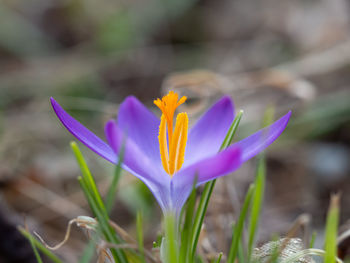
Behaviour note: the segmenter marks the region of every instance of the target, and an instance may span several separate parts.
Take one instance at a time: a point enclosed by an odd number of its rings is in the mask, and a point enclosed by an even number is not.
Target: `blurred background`
[[[259,129],[265,108],[274,107],[276,119],[291,109],[294,113],[285,133],[268,151],[268,178],[258,243],[266,242],[276,233],[284,235],[301,214],[307,217],[304,232],[300,230],[299,237],[317,230],[317,244],[321,247],[325,217],[331,193],[341,191],[341,223],[344,230],[350,215],[350,4],[347,0],[297,0],[291,1],[269,0],[258,1],[250,0],[127,0],[2,0],[0,4],[0,202],[0,262],[34,262],[30,246],[16,231],[15,226],[24,223],[24,216],[30,229],[39,232],[49,244],[55,244],[63,239],[68,221],[80,215],[92,215],[76,180],[79,170],[69,146],[72,137],[59,122],[48,102],[52,95],[66,110],[97,134],[103,137],[103,125],[108,119],[117,117],[118,106],[126,96],[133,94],[158,114],[152,101],[171,89],[189,97],[182,109],[187,111],[192,122],[221,95],[228,94],[234,99],[236,109],[244,109],[244,117],[236,139],[242,138]],[[204,253],[227,251],[231,230],[231,222],[237,218],[237,212],[248,185],[254,179],[255,159],[231,175],[218,180],[205,222],[206,226],[202,239]],[[135,233],[135,213],[140,209],[144,211],[146,244],[151,247],[160,229],[161,212],[150,193],[141,182],[124,172],[112,219],[131,234]],[[113,166],[83,147],[83,152],[98,182],[101,193],[105,193],[113,174]],[[57,253],[67,262],[76,262],[88,240],[81,229],[75,227],[69,241]],[[343,251],[347,249],[346,244],[341,244]]]

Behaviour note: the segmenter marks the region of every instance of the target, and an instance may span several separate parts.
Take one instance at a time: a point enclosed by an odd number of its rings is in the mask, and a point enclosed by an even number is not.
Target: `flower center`
[[[178,171],[181,167],[184,161],[184,156],[187,139],[188,127],[188,118],[187,113],[179,113],[176,118],[175,129],[173,121],[176,108],[185,102],[187,98],[184,96],[178,100],[178,94],[171,91],[161,99],[154,100],[154,103],[162,112],[161,120],[159,128],[159,137],[158,135],[160,149],[160,153],[163,166],[165,171],[172,177],[174,173]]]

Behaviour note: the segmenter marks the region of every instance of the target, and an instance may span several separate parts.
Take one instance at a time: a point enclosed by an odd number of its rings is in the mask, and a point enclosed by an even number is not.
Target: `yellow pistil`
[[[171,176],[180,169],[184,161],[185,145],[186,147],[188,128],[188,118],[187,113],[178,113],[176,120],[175,129],[173,124],[174,116],[176,108],[182,104],[187,100],[185,96],[178,100],[178,94],[171,91],[161,99],[154,100],[154,104],[159,107],[162,112],[161,121],[159,128],[159,137],[158,135],[160,149],[160,153],[163,166],[165,171]],[[169,147],[167,146],[169,141]]]

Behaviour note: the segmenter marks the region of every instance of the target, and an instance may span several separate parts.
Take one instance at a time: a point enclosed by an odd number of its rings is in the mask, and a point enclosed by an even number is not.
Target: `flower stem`
[[[178,263],[178,261],[179,250],[178,243],[177,226],[177,222],[175,213],[168,212],[164,216],[165,238],[165,254],[163,257],[164,263]]]

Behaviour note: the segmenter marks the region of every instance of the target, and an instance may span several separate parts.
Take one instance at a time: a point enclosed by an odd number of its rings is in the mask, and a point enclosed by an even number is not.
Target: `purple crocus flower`
[[[194,180],[198,186],[206,182],[225,175],[236,170],[245,162],[262,151],[278,138],[285,128],[291,115],[290,111],[273,124],[234,144],[222,151],[218,152],[228,130],[234,118],[233,104],[230,98],[226,96],[217,101],[197,122],[188,132],[188,118],[186,113],[181,113],[177,115],[175,127],[173,121],[176,108],[185,101],[187,97],[182,97],[179,101],[177,93],[172,92],[154,102],[162,111],[161,120],[145,107],[139,100],[132,96],[126,98],[120,107],[117,121],[113,120],[108,121],[105,127],[105,133],[108,143],[102,140],[67,113],[55,100],[51,98],[52,107],[62,123],[76,138],[93,151],[107,160],[115,164],[118,162],[118,154],[124,144],[123,168],[142,180],[152,192],[164,213],[171,212],[178,214],[190,194]]]

